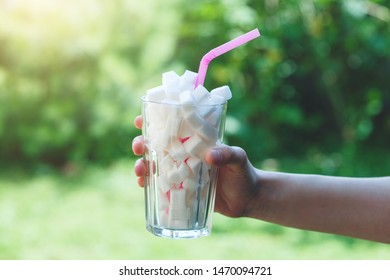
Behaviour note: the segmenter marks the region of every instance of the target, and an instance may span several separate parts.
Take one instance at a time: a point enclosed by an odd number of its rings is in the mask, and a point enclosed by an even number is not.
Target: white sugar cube
[[[170,117],[176,117],[176,119],[178,115],[181,111],[181,109],[180,102],[177,100],[167,99],[163,99],[162,102],[166,105],[160,106],[158,107],[160,107],[158,113],[159,111],[160,117],[161,119],[165,120]]]
[[[157,150],[160,151],[166,149],[174,140],[174,139],[170,133],[165,129],[155,129],[152,135],[154,136],[149,138],[151,138],[151,143],[150,143],[152,148]]]
[[[157,213],[159,213],[159,225],[162,227],[167,228],[169,223],[169,221],[168,212],[165,210],[161,210]]]
[[[200,169],[201,165],[201,160],[198,158],[194,156],[189,158],[185,161],[185,163],[188,167],[190,171],[193,176],[198,176],[199,174]]]
[[[193,135],[195,130],[190,127],[185,121],[182,121],[179,134],[179,138],[180,138],[182,142],[183,142],[187,141],[184,139],[188,139],[188,138]]]
[[[216,101],[214,100],[209,96],[206,98],[202,98],[204,99],[200,100],[199,104],[197,107],[197,111],[198,113],[203,119],[207,117],[213,112],[216,110],[216,105],[218,101],[222,101],[220,100]],[[216,97],[219,98],[221,97]]]
[[[212,96],[210,93],[210,98],[213,104],[218,105],[223,104],[227,101],[226,100],[224,97],[217,95],[213,94]]]
[[[170,72],[166,72],[162,74],[162,84],[165,85],[168,83],[172,82],[173,81],[178,81],[180,80],[180,76],[174,71],[168,71]]]
[[[170,190],[173,186],[173,185],[169,180],[166,175],[162,174],[160,174],[157,179],[159,189],[164,193],[165,193]]]
[[[166,173],[167,179],[175,186],[180,184],[181,180],[180,182],[181,177],[179,177],[180,175],[177,171],[177,167],[173,167],[166,171]]]
[[[197,109],[199,113],[199,114],[202,118],[206,118],[211,114],[216,111],[216,107],[212,105],[199,105],[198,107],[197,105]]]
[[[180,85],[175,82],[169,82],[165,85],[164,85],[167,98],[171,100],[178,101],[180,97],[180,89],[181,91]]]
[[[187,70],[186,70],[184,74],[180,77],[181,83],[181,90],[184,91],[188,90],[192,92],[194,89],[195,82],[197,77],[197,73]]]
[[[184,148],[185,148],[188,153],[194,156],[198,156],[198,157],[204,153],[207,146],[204,142],[199,136],[195,134],[196,135],[191,136],[187,141],[183,143]]]
[[[186,193],[185,189],[181,188],[183,189],[172,189],[170,192],[170,209],[186,209]]]
[[[189,170],[183,165],[185,164],[182,164],[178,166],[180,167],[172,167],[171,169],[167,170],[166,174],[169,181],[173,183],[173,184],[177,186],[187,178],[190,174]]]
[[[164,86],[160,85],[162,86],[160,86],[147,90],[147,97],[149,101],[158,102],[159,102],[165,98],[166,98],[166,96]]]
[[[218,133],[217,129],[206,122],[204,122],[202,126],[197,129],[197,134],[206,142],[210,144],[214,143],[216,142],[218,137]]]
[[[167,98],[173,100],[178,100],[179,98],[179,94],[181,90],[180,83],[180,76],[175,73],[174,71],[170,71],[170,72],[163,73],[162,83],[166,94]]]
[[[170,116],[167,121],[166,132],[173,138],[177,137],[181,124],[181,119],[176,116],[177,117],[174,117]]]
[[[213,89],[210,93],[211,96],[216,95],[222,97],[225,101],[230,99],[232,98],[232,94],[229,87],[227,86],[223,86],[221,87],[220,87]]]
[[[180,88],[183,93],[183,91],[187,91],[187,90],[191,92],[192,93],[194,86],[194,84],[189,83],[185,81],[181,80],[180,83]]]
[[[193,71],[186,70],[182,76],[181,75],[181,79],[193,85],[194,85],[198,75],[196,72],[191,72]]]
[[[183,109],[184,119],[189,126],[195,129],[200,128],[198,127],[202,126],[204,121],[202,117],[200,117],[198,113],[194,110],[187,109]]]
[[[160,107],[159,104],[151,103],[149,103],[147,107],[145,109],[146,119],[150,125],[157,127],[162,127],[166,124],[163,123],[165,122],[162,110],[163,109],[161,105]]]
[[[183,188],[188,192],[186,193],[191,194],[195,192],[199,184],[199,181],[197,177],[192,176],[187,178],[183,181]]]
[[[188,228],[189,211],[188,207],[186,205],[186,193],[185,189],[172,189],[170,193],[169,219],[169,226],[173,228]]]
[[[161,159],[158,163],[158,172],[159,174],[163,174],[165,173],[174,166],[176,166],[176,164],[174,160],[172,159],[170,155],[162,155],[158,158],[162,158]]]
[[[192,94],[190,90],[187,90],[180,93],[180,103],[183,107],[184,109],[189,107],[194,106],[194,100]]]
[[[219,126],[220,121],[222,112],[220,108],[218,108],[213,111],[205,117],[207,122],[212,126],[216,128],[220,127]]]
[[[179,162],[179,163],[183,161],[187,158],[189,157],[189,155],[182,144],[179,140],[176,140],[172,142],[172,144],[168,147],[167,151],[174,161]]]
[[[208,90],[202,85],[199,85],[193,90],[192,94],[194,99],[197,104],[206,104],[207,100],[210,96],[210,94]]]
[[[158,209],[161,210],[167,210],[169,205],[168,197],[167,196],[166,192],[164,192],[161,190],[159,190],[158,193],[158,200],[157,200],[159,204],[158,205]]]
[[[181,175],[180,180],[180,182],[182,182],[188,177],[191,175],[190,171],[185,163],[181,163],[178,167],[177,170],[180,174]]]
[[[154,136],[153,138],[151,137],[147,143],[145,143],[148,150],[161,151],[163,150],[165,146],[164,146],[158,138],[157,140]]]

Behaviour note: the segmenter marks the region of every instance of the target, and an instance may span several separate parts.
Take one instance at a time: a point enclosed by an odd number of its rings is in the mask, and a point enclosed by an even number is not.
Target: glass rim
[[[163,105],[169,106],[173,106],[182,107],[183,105],[184,104],[176,103],[178,104],[173,103],[163,102],[147,100],[147,96],[145,95],[141,97],[141,101],[144,103],[149,103]],[[223,102],[225,103],[207,104],[187,104],[187,106],[192,106],[211,107],[220,106],[224,106],[229,102],[227,101]]]

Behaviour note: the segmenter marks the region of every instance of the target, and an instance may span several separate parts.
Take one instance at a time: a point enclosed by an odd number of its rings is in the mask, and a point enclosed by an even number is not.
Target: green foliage
[[[216,59],[210,64],[205,84],[208,89],[227,84],[232,88],[233,97],[229,104],[226,138],[227,143],[244,147],[253,162],[259,163],[268,158],[286,159],[286,167],[290,166],[289,159],[301,159],[303,169],[333,174],[360,175],[360,169],[352,166],[361,156],[386,149],[390,139],[390,80],[388,76],[390,69],[390,19],[389,4],[385,1],[306,1],[203,0],[191,2],[181,0],[136,2],[127,0],[107,1],[57,1],[49,4],[42,0],[25,1],[0,1],[0,160],[2,164],[43,163],[61,166],[69,162],[107,162],[131,154],[130,141],[138,132],[132,126],[133,117],[140,113],[139,98],[147,89],[159,84],[161,73],[170,70],[180,72],[185,69],[196,71],[201,57],[212,48],[256,27],[260,29],[262,37]],[[378,169],[369,175],[385,173],[390,163],[375,164]],[[334,169],[318,168],[326,165],[330,158],[337,158]]]
[[[132,123],[133,119],[139,112],[139,98],[142,94],[141,85],[146,78],[154,79],[152,72],[160,73],[150,61],[156,60],[157,64],[163,62],[171,50],[171,37],[159,44],[160,53],[156,53],[156,44],[161,28],[169,28],[176,17],[169,11],[160,17],[162,22],[156,30],[153,20],[156,12],[150,12],[161,6],[150,1],[144,1],[134,6],[128,1],[59,1],[49,4],[44,1],[36,1],[0,2],[0,156],[2,164],[32,164],[42,162],[60,167],[69,162],[79,162],[95,161],[104,163],[130,154],[131,139],[136,133]],[[175,2],[171,1],[165,5],[169,7]]]
[[[180,60],[187,65],[195,65],[197,60],[190,54],[201,50],[201,54],[230,39],[255,27],[260,29],[262,37],[214,60],[210,65],[206,83],[206,87],[213,88],[222,84],[229,84],[233,92],[228,111],[230,116],[226,126],[228,143],[245,147],[252,160],[258,162],[268,157],[299,157],[309,161],[311,153],[337,153],[345,160],[344,164],[353,165],[360,157],[363,150],[381,153],[379,147],[385,148],[390,139],[390,82],[388,75],[390,68],[390,10],[381,3],[370,3],[367,7],[356,1],[339,2],[335,1],[248,1],[223,0],[219,1],[200,1],[185,10],[186,19],[181,29],[181,38],[178,51]],[[352,168],[338,174],[360,175]],[[386,173],[388,169],[378,169],[377,174]]]

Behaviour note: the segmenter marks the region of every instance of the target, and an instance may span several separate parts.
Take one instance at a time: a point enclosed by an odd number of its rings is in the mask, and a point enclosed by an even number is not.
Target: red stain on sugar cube
[[[167,198],[169,203],[170,203],[170,191],[169,189],[166,193]]]
[[[181,143],[185,143],[188,139],[190,139],[189,135],[188,137],[180,138],[179,139]]]

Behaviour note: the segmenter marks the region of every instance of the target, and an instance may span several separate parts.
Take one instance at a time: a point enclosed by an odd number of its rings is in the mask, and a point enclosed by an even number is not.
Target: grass
[[[142,190],[136,186],[136,179],[132,173],[132,161],[125,161],[106,168],[90,167],[78,175],[68,176],[50,173],[37,175],[3,173],[0,177],[0,259],[134,259],[315,259],[390,259],[389,245],[366,241],[282,227],[259,221],[248,219],[230,219],[214,213],[213,232],[211,236],[193,240],[172,240],[155,237],[146,231],[144,223],[144,206]]]

